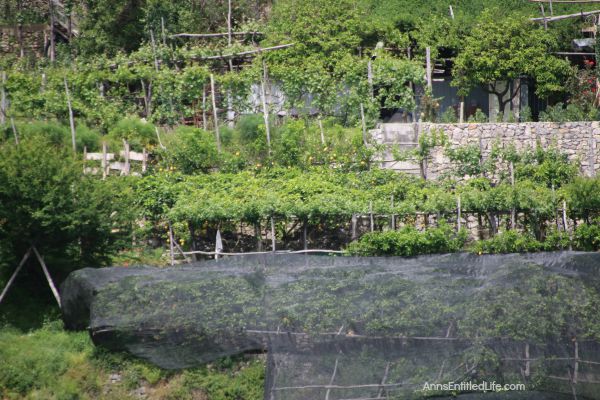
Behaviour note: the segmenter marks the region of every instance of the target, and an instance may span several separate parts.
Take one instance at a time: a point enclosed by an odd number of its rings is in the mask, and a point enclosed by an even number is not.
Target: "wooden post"
[[[428,89],[432,90],[432,71],[431,52],[431,48],[427,46],[426,51],[426,73],[427,85]]]
[[[69,90],[67,80],[65,75],[64,80],[64,82],[66,98],[68,107],[70,127],[72,139],[72,145],[73,151],[75,154],[77,150],[76,145],[76,135],[74,117],[72,107]]]
[[[575,338],[574,343],[574,359],[573,380],[573,384],[577,384],[578,380],[579,364],[579,351],[578,342]]]
[[[24,256],[21,260],[18,266],[12,275],[7,283],[7,284],[0,295],[0,303],[2,302],[12,284],[27,260],[30,257],[32,249],[30,249],[32,248],[28,249]]]
[[[553,16],[553,0],[549,0],[550,15]]]
[[[167,148],[163,145],[163,144],[161,140],[161,138],[159,132],[158,127],[155,127],[155,130],[159,144],[159,146],[163,149]]]
[[[218,120],[218,116],[216,102],[214,75],[210,74],[211,91],[212,103],[214,123],[214,126],[217,144],[217,148],[219,153],[221,152],[221,146],[219,126]]]
[[[368,144],[367,135],[366,123],[364,111],[364,107],[363,103],[360,103],[361,123],[362,126],[363,142],[365,146]]]
[[[272,251],[275,252],[276,250],[276,240],[275,221],[273,215],[271,218],[271,237]]]
[[[351,222],[352,228],[352,233],[351,240],[353,240],[353,241],[357,239],[357,219],[358,219],[356,214],[354,214],[353,213]]]
[[[207,131],[207,122],[206,103],[206,88],[204,84],[203,87],[203,92],[202,103],[203,123],[203,130],[206,131]]]
[[[61,301],[59,293],[53,281],[45,263],[43,259],[37,250],[34,245],[32,248],[42,268],[49,285],[58,304],[59,308],[61,307]]]
[[[10,120],[11,122],[11,126],[13,133],[16,145],[19,145],[19,137],[18,132],[15,125],[14,120],[11,116]]]
[[[142,173],[145,173],[147,170],[147,166],[148,156],[146,148],[144,146],[142,153],[143,153],[142,162]]]
[[[333,384],[337,373],[338,365],[338,358],[336,358],[334,368],[333,373],[330,379],[329,383],[329,387],[326,392],[325,400],[330,400],[330,394],[331,388],[330,388]]]
[[[166,46],[167,44],[166,39],[166,35],[165,24],[164,17],[161,16],[161,27],[162,37],[163,45]]]
[[[546,18],[545,11],[543,4],[540,3],[541,12],[543,17],[543,21],[545,30],[549,29],[548,28],[548,22]]]
[[[109,173],[109,167],[107,157],[107,146],[106,142],[102,142],[102,158],[101,163],[103,179],[106,179]]]
[[[231,47],[232,43],[232,5],[231,0],[228,0],[228,13],[227,18],[228,38],[228,46]]]
[[[465,120],[465,107],[464,96],[461,97],[460,108],[459,123],[463,124]]]
[[[0,125],[4,125],[6,123],[7,109],[7,100],[5,87],[7,78],[6,77],[6,72],[2,71],[1,75],[0,98]]]
[[[266,83],[268,75],[265,61],[263,58],[262,62],[263,70],[263,78],[261,82],[261,91],[262,99],[263,115],[265,126],[266,136],[268,148],[269,156],[271,155],[271,142],[269,120],[269,112],[266,97]]]
[[[48,0],[49,6],[50,28],[49,36],[50,34],[50,48],[49,50],[50,60],[53,64],[55,60],[55,35],[54,31],[55,27],[54,13],[53,4],[53,0]]]
[[[154,60],[155,69],[158,73],[159,69],[159,64],[158,59],[156,53],[156,45],[153,31],[151,29],[150,32],[151,40],[153,56]]]
[[[449,7],[450,15],[453,20],[455,19],[455,15],[454,12],[453,7],[451,4]]]
[[[370,227],[370,231],[373,232],[374,232],[374,219],[372,207],[372,201],[370,201],[369,205],[369,209]]]
[[[262,238],[261,225],[260,221],[255,223],[255,227],[254,227],[256,239],[257,241],[257,250],[258,252],[262,252],[263,248]]]
[[[143,93],[144,106],[145,110],[145,114],[146,118],[149,118],[150,114],[149,107],[149,101],[146,90],[146,86],[144,80],[142,79],[140,79],[141,84]]]
[[[369,90],[370,96],[372,100],[374,98],[373,79],[372,60],[372,58],[368,60],[367,69],[367,74]]]
[[[173,266],[174,264],[174,237],[172,227],[173,226],[169,223],[168,227],[169,231],[169,237],[170,257],[170,265]]]
[[[83,159],[83,172],[85,175],[86,169],[87,151],[87,146],[84,146]]]
[[[515,183],[514,167],[514,163],[512,160],[509,165],[510,171],[510,175],[511,185],[514,191]],[[511,229],[516,229],[516,208],[513,206],[511,209]]]
[[[306,220],[304,220],[303,229],[303,238],[304,250],[307,250],[307,235],[308,237],[307,227],[308,221]]]
[[[130,145],[127,140],[123,139],[124,148],[124,152],[125,164],[123,172],[124,175],[128,176],[130,173]]]
[[[565,200],[563,200],[563,208],[562,212],[563,218],[563,225],[565,232],[567,232],[569,236],[570,241],[569,246],[569,250],[572,250],[572,235],[568,225],[567,212],[567,205]]]
[[[394,196],[392,193],[391,198],[391,211],[392,209],[391,216],[391,228],[392,230],[396,230],[395,215],[393,209],[394,211]]]
[[[462,210],[461,209],[461,197],[462,196],[458,195],[457,200],[457,224],[458,230],[461,230],[462,226],[462,218],[461,214]]]
[[[325,141],[324,131],[321,118],[320,115],[319,115],[317,119],[320,131],[321,142],[324,146],[326,142]]]

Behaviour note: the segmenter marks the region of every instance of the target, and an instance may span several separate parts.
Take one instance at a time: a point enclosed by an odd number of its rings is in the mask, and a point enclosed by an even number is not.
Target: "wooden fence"
[[[142,152],[135,152],[130,150],[130,146],[128,142],[124,141],[123,150],[117,154],[108,152],[108,147],[106,143],[102,143],[102,152],[98,153],[91,153],[87,152],[87,148],[84,148],[84,173],[95,174],[101,174],[105,178],[110,175],[111,171],[118,171],[117,174],[126,176],[131,175],[139,175],[147,171],[148,159],[148,154],[145,148]],[[132,162],[136,164],[141,162],[141,168],[133,168],[139,171],[132,171]],[[88,166],[89,161],[96,161],[96,166]],[[97,166],[97,161],[101,163]]]

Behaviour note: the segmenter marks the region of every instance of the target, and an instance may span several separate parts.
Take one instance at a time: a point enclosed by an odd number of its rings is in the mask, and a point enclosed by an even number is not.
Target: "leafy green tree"
[[[465,38],[464,46],[455,60],[453,85],[458,86],[462,94],[466,94],[472,87],[479,86],[497,96],[501,112],[512,101],[518,90],[509,95],[510,85],[503,83],[513,81],[522,77],[530,77],[536,80],[536,93],[543,98],[551,93],[564,91],[563,82],[571,70],[568,62],[549,54],[557,45],[556,40],[552,35],[518,15],[499,15],[499,10],[489,10],[484,12],[469,36]]]
[[[61,260],[67,265],[91,266],[107,262],[108,257],[120,246],[118,231],[125,236],[132,219],[132,208],[128,206],[128,190],[118,182],[103,182],[83,175],[81,163],[75,160],[68,148],[54,145],[45,137],[37,135],[22,138],[18,146],[10,141],[0,147],[0,246],[3,252],[19,258],[33,244],[44,254]]]

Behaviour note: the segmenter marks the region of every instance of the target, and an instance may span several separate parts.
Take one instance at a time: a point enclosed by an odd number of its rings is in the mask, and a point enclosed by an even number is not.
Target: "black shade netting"
[[[62,286],[64,322],[71,329],[89,328],[94,343],[115,350],[124,350],[168,369],[191,367],[222,357],[247,352],[268,351],[268,361],[265,400],[323,399],[327,400],[448,398],[453,392],[466,399],[600,399],[600,254],[564,252],[523,255],[480,256],[460,254],[403,258],[370,258],[281,255],[245,256],[161,269],[152,267],[85,269],[72,273]],[[480,384],[514,385],[523,383],[527,391],[482,392]],[[433,384],[471,384],[447,389]]]

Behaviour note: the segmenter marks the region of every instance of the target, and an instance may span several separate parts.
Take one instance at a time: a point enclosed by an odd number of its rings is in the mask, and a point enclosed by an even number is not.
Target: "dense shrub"
[[[126,139],[129,143],[132,150],[141,151],[143,147],[147,147],[149,145],[156,145],[157,138],[154,125],[138,118],[129,117],[121,120],[110,130],[109,135],[112,146],[122,147],[122,141]]]
[[[420,231],[413,227],[405,227],[397,231],[374,232],[366,234],[348,247],[347,252],[352,255],[367,256],[413,256],[423,254],[450,253],[462,250],[466,242],[468,235],[467,230],[462,230],[456,234],[448,224],[442,223],[439,227],[433,228],[429,228],[423,231]]]
[[[587,251],[596,251],[600,250],[600,220],[596,220],[594,224],[583,224],[578,226],[574,231],[573,237],[574,245],[573,247],[578,250]]]
[[[159,151],[162,161],[161,165],[164,170],[173,167],[185,174],[205,173],[218,166],[219,159],[214,135],[199,129],[187,127],[180,127],[172,134],[165,137],[165,149]]]
[[[510,230],[499,234],[490,239],[478,241],[473,244],[471,251],[480,254],[516,253],[536,252],[543,249],[543,244],[537,240],[531,235],[527,233],[521,233],[514,230]]]

